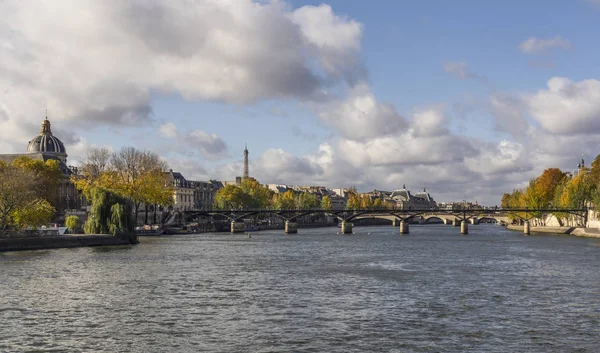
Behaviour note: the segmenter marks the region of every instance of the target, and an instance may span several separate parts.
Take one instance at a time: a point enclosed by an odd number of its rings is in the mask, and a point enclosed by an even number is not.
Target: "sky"
[[[426,188],[437,201],[470,200],[489,205],[499,204],[502,193],[522,187],[548,167],[572,171],[582,157],[588,163],[600,153],[600,50],[596,44],[600,26],[600,0],[478,1],[351,1],[151,0],[62,0],[0,0],[0,153],[25,153],[27,142],[37,135],[47,110],[53,133],[65,143],[70,165],[81,163],[91,148],[106,147],[116,151],[125,145],[154,151],[189,180],[231,180],[242,174],[243,150],[246,143],[250,152],[250,174],[263,183],[357,188],[361,192],[397,189],[404,185],[413,192]]]

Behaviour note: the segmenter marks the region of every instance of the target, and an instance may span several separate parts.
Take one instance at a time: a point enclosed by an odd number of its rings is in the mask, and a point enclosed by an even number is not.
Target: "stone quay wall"
[[[129,238],[109,235],[84,235],[72,236],[66,235],[64,236],[51,236],[25,237],[17,238],[13,237],[9,238],[0,238],[0,252],[12,251],[35,250],[45,249],[64,248],[103,246],[130,245],[131,241]]]

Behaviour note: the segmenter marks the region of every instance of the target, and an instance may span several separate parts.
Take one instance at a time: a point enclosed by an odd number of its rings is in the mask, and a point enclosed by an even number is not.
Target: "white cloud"
[[[571,46],[570,42],[560,36],[556,36],[549,39],[539,39],[534,37],[530,37],[519,45],[519,48],[522,53],[528,54],[532,54],[546,50],[551,49],[558,48],[565,49],[569,49]]]
[[[163,136],[169,138],[173,138],[177,137],[178,132],[176,126],[171,122],[167,122],[169,123],[164,124],[159,127],[159,133]]]
[[[556,134],[583,134],[600,133],[600,81],[593,79],[584,80],[579,82],[574,82],[566,78],[554,77],[547,82],[548,88],[540,91],[528,98],[528,108],[531,115],[546,131]]]
[[[210,134],[200,130],[193,130],[185,134],[180,134],[175,124],[171,122],[168,122],[158,127],[159,134],[171,140],[167,145],[168,147],[164,148],[162,152],[168,152],[172,150],[185,155],[190,155],[194,156],[197,153],[210,160],[214,160],[221,159],[227,156],[227,145],[220,137],[215,134]]]
[[[223,1],[208,0],[191,2],[184,0],[163,1],[67,0],[57,2],[49,0],[0,1],[0,89],[5,92],[0,98],[0,119],[17,127],[16,121],[38,122],[43,119],[43,111],[47,103],[53,121],[72,120],[71,127],[110,124],[121,127],[146,125],[152,119],[151,92],[175,94],[191,100],[211,100],[244,104],[266,99],[289,98],[304,100],[321,99],[324,89],[341,82],[353,82],[364,79],[365,72],[359,57],[362,28],[358,22],[339,16],[327,5],[301,7],[293,10],[282,1],[256,2],[249,0]],[[21,144],[25,141],[21,134],[4,128],[0,132],[0,139],[10,144]]]
[[[330,125],[334,127],[341,132],[344,137],[355,140],[362,140],[382,136],[394,134],[404,129],[407,125],[405,119],[400,116],[392,105],[379,102],[366,84],[359,84],[351,89],[347,98],[343,100],[321,106],[319,116]]]
[[[413,116],[413,132],[415,136],[424,137],[434,137],[448,134],[448,130],[446,125],[448,120],[441,108],[433,108],[418,111]]]

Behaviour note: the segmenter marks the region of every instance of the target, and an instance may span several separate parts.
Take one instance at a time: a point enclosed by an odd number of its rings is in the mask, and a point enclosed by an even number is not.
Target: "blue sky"
[[[1,79],[0,118],[3,151],[19,153],[36,132],[47,104],[56,135],[66,141],[70,160],[75,164],[84,159],[88,148],[107,146],[117,151],[124,144],[154,150],[190,179],[231,179],[241,173],[242,150],[247,142],[251,158],[251,172],[263,183],[314,184],[336,187],[358,186],[359,190],[393,189],[405,184],[414,190],[427,186],[437,200],[474,199],[494,205],[503,192],[519,187],[548,167],[573,168],[582,153],[588,161],[600,153],[599,54],[595,38],[599,31],[600,2],[594,1],[293,1],[207,0],[192,2],[100,2],[86,1],[8,1],[0,4]]]

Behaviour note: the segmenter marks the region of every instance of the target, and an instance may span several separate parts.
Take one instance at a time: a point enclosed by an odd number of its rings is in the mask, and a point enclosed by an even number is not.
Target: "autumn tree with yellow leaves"
[[[0,162],[0,232],[4,232],[9,228],[37,227],[50,222],[55,212],[55,208],[52,204],[56,202],[61,179],[63,175],[58,166],[58,162],[53,159],[45,162],[24,156],[16,159],[11,163]]]
[[[77,188],[82,191],[87,198],[93,198],[95,194],[93,190],[100,189],[109,191],[129,201],[136,219],[141,205],[170,205],[173,201],[173,187],[169,184],[166,173],[167,165],[158,155],[153,152],[137,149],[133,147],[123,147],[118,153],[112,153],[106,149],[93,149],[89,151],[87,159],[81,164],[79,175],[73,176],[72,180]]]

